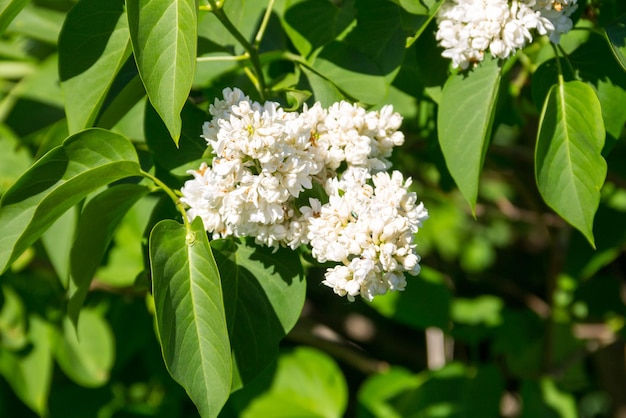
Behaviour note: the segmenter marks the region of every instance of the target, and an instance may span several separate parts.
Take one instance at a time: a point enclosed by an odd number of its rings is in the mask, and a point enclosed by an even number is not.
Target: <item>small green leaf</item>
[[[51,383],[53,367],[51,348],[51,338],[49,325],[37,316],[30,316],[28,337],[32,345],[32,349],[26,353],[19,354],[0,349],[0,372],[17,396],[30,408],[41,416],[46,416],[48,408],[48,397]]]
[[[283,355],[279,358],[277,370],[270,390],[252,401],[243,413],[241,418],[272,417],[301,417],[338,418],[343,416],[347,405],[347,385],[341,370],[332,358],[323,352],[308,347],[299,347],[289,354]]]
[[[625,71],[626,71],[626,15],[623,15],[616,21],[609,25],[605,29],[607,39],[615,57]]]
[[[197,0],[127,0],[126,4],[133,49],[138,69],[150,101],[165,123],[175,143],[178,143],[181,129],[180,113],[191,89],[196,65],[197,41]]]
[[[59,72],[61,85],[65,98],[65,106],[70,134],[92,126],[116,75],[130,54],[130,35],[124,7],[124,0],[114,0],[103,2],[99,0],[80,0],[67,14],[59,39]]]
[[[148,193],[149,189],[143,186],[132,184],[120,184],[107,189],[90,200],[83,209],[77,229],[77,234],[72,246],[70,255],[71,263],[71,280],[69,288],[68,315],[73,323],[77,325],[79,313],[89,289],[93,276],[101,262],[115,230],[126,213],[139,199]]]
[[[541,117],[535,153],[535,174],[540,193],[547,204],[569,223],[582,232],[592,246],[595,246],[592,229],[594,216],[599,204],[601,188],[606,175],[607,165],[601,154],[605,138],[605,132],[599,100],[591,87],[580,81],[563,82],[561,78],[559,83],[553,86],[546,99]]]
[[[487,59],[467,74],[463,73],[452,75],[446,83],[443,89],[440,103],[437,123],[439,130],[439,141],[449,170],[457,185],[474,213],[477,199],[479,179],[488,145],[490,140],[501,75],[501,69],[496,59]]]
[[[0,3],[0,35],[4,32],[7,27],[17,15],[31,0],[2,0]]]
[[[24,304],[17,292],[7,285],[0,288],[3,301],[0,311],[0,349],[6,349],[12,351],[17,351],[23,349],[27,342],[27,337],[26,312]]]
[[[216,417],[230,394],[232,370],[230,347],[219,273],[201,219],[197,217],[188,229],[172,220],[161,221],[153,229],[150,238],[150,255],[157,326],[165,363],[170,373],[185,389],[204,418]]]
[[[222,284],[233,357],[233,391],[251,381],[276,358],[279,343],[295,324],[301,313],[306,293],[306,284],[302,267],[298,256],[291,250],[282,248],[274,252],[270,248],[241,244],[234,245],[231,240],[216,240],[211,243],[222,277]]]
[[[99,387],[108,382],[114,358],[114,339],[113,334],[108,324],[101,314],[88,309],[82,313],[80,324],[76,330],[68,316],[64,319],[61,332],[58,333],[54,348],[55,357],[63,372],[76,383],[85,387]]]
[[[140,175],[140,169],[135,151],[131,143],[126,138],[108,131],[97,129],[91,129],[79,133],[69,138],[60,146],[52,150],[39,160],[3,195],[0,205],[0,272],[5,271],[11,263],[27,248],[38,239],[47,228],[67,210],[93,191],[114,181],[131,176]]]

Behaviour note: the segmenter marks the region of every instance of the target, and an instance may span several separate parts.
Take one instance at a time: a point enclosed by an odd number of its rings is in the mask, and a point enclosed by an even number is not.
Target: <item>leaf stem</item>
[[[254,71],[255,76],[252,80],[256,87],[262,100],[265,100],[266,87],[258,52],[257,48],[244,37],[242,33],[238,30],[223,10],[223,2],[218,2],[215,0],[208,0],[211,6],[211,11],[222,24],[240,44],[247,53],[249,59]]]
[[[178,195],[164,183],[159,179],[148,172],[140,170],[141,174],[145,177],[149,179],[153,182],[161,189],[171,198],[177,209],[182,215],[183,223],[188,230],[190,226],[188,217],[184,207],[180,200]]]
[[[256,36],[254,40],[254,45],[258,50],[258,46],[259,46],[268,24],[271,14],[275,0],[269,0],[267,7],[260,26]]]

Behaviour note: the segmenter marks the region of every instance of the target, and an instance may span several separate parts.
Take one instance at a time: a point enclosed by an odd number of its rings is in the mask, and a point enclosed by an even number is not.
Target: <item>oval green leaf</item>
[[[197,0],[128,0],[126,3],[133,50],[138,69],[150,101],[166,125],[174,142],[178,144],[181,128],[180,113],[191,89],[194,76],[197,47]]]
[[[85,205],[78,223],[77,233],[70,252],[70,266],[71,270],[69,290],[68,315],[75,326],[78,321],[78,317],[93,277],[111,241],[114,232],[124,216],[135,203],[150,191],[147,187],[134,184],[120,184],[107,189],[93,198]]]
[[[108,324],[102,315],[92,310],[84,310],[82,320],[76,330],[68,317],[65,318],[61,330],[56,336],[57,340],[54,346],[55,357],[60,367],[66,375],[79,385],[86,387],[99,387],[108,382],[111,368],[113,364],[115,347],[113,334]]]
[[[291,353],[280,357],[275,377],[270,390],[254,400],[241,415],[244,418],[269,417],[311,417],[338,418],[343,416],[347,405],[348,398],[346,381],[341,370],[333,359],[328,355],[315,349],[306,347],[298,347]]]
[[[164,359],[168,370],[175,380],[183,386],[203,417],[216,417],[230,394],[232,369],[230,347],[219,273],[201,219],[197,218],[188,229],[172,220],[161,221],[153,229],[150,238],[150,255],[157,326]]]
[[[480,173],[483,165],[484,159],[490,140],[501,78],[501,69],[496,59],[487,59],[467,74],[462,73],[451,76],[444,86],[441,97],[437,122],[439,129],[439,141],[447,166],[459,189],[464,197],[469,203],[473,213],[476,205]]]
[[[599,204],[601,188],[606,177],[607,165],[601,154],[605,138],[605,132],[600,103],[593,89],[585,83],[578,81],[565,82],[561,79],[550,91],[543,106],[535,152],[535,174],[538,187],[543,199],[552,209],[583,234],[593,247],[595,244],[592,230],[594,216]]]
[[[136,152],[131,142],[123,136],[100,129],[90,129],[70,137],[60,146],[53,149],[39,160],[4,194],[0,203],[0,272],[5,271],[11,263],[27,248],[38,239],[47,228],[67,210],[93,191],[114,181],[131,176],[137,176],[141,173]]]
[[[116,75],[130,54],[130,35],[123,0],[115,0],[103,2],[99,0],[80,0],[68,13],[59,37],[59,72],[62,88],[65,98],[65,107],[69,132],[74,133],[88,127],[92,126]]]
[[[290,250],[283,247],[275,252],[270,248],[243,244],[235,244],[229,240],[217,240],[211,242],[222,277],[222,284],[233,356],[233,391],[255,379],[277,357],[279,341],[292,329],[299,317],[305,300],[306,284],[300,258]]]

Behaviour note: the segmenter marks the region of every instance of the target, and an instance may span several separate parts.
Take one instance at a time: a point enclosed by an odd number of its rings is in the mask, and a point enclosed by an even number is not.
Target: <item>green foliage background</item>
[[[0,417],[498,417],[611,417],[626,411],[625,306],[626,183],[624,133],[626,118],[626,4],[617,0],[579,0],[574,29],[556,47],[541,38],[504,63],[489,58],[465,73],[451,72],[434,37],[438,0],[0,0]],[[401,292],[350,304],[320,284],[324,267],[313,264],[305,252],[259,248],[245,240],[209,240],[199,222],[187,223],[175,192],[209,154],[201,134],[208,107],[225,87],[239,87],[256,100],[276,100],[291,110],[318,100],[325,106],[344,99],[375,109],[389,103],[404,116],[405,145],[394,152],[394,166],[414,179],[413,187],[431,215],[416,237],[424,270]]]

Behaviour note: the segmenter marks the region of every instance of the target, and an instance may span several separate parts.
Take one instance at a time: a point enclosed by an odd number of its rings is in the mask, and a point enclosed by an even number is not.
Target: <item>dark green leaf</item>
[[[212,242],[216,259],[222,275],[222,283],[234,364],[233,389],[237,389],[252,380],[275,359],[280,341],[294,326],[301,313],[306,291],[306,285],[301,264],[298,256],[288,249],[282,248],[275,252],[268,248],[233,243],[229,240],[217,240]]]
[[[197,39],[197,0],[127,0],[126,4],[133,49],[137,66],[150,101],[165,123],[175,143],[178,143],[181,129],[180,113],[189,94],[193,80],[196,63]]]
[[[99,0],[81,0],[68,13],[59,38],[59,73],[62,87],[65,97],[65,106],[70,134],[92,126],[115,76],[130,54],[130,37],[126,15],[124,9],[124,0],[114,0],[103,2]]]
[[[143,186],[132,184],[120,184],[107,189],[90,200],[83,209],[77,229],[77,234],[72,246],[70,255],[71,263],[71,280],[69,288],[68,315],[74,324],[77,325],[79,313],[89,289],[93,276],[101,262],[115,230],[125,214],[139,199],[147,194],[149,189]]]
[[[606,175],[607,165],[601,154],[604,143],[605,134],[600,103],[593,89],[586,84],[579,81],[563,82],[562,78],[550,91],[545,103],[541,117],[535,154],[535,173],[539,189],[545,202],[568,222],[582,232],[591,244],[595,246],[592,229],[594,216],[599,204],[600,191]]]
[[[5,271],[11,263],[27,248],[38,239],[45,230],[68,209],[78,202],[91,192],[114,181],[127,177],[140,175],[140,169],[135,151],[130,141],[119,135],[99,129],[90,129],[77,134],[67,139],[63,145],[52,150],[33,165],[2,197],[0,209],[0,272]]]
[[[197,217],[188,229],[172,220],[163,220],[155,226],[150,237],[150,255],[157,326],[165,363],[170,373],[185,389],[204,418],[216,417],[229,396],[232,371],[230,347],[219,273],[201,219]]]
[[[622,67],[625,72],[626,70],[626,15],[622,15],[620,18],[605,28],[606,35],[615,57]]]
[[[451,76],[446,83],[442,92],[437,122],[439,131],[439,141],[449,170],[462,194],[469,203],[473,213],[476,205],[479,181],[486,151],[489,144],[498,95],[501,73],[501,69],[496,59],[487,59],[467,74],[462,73]]]

